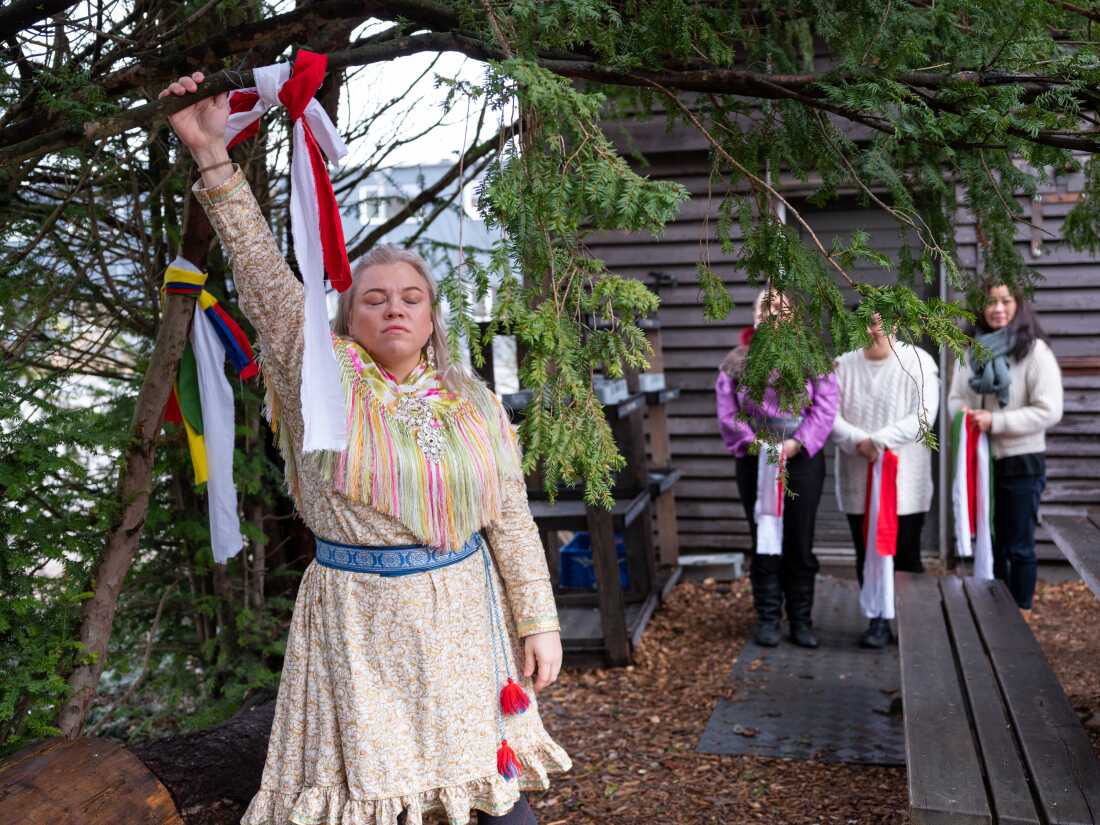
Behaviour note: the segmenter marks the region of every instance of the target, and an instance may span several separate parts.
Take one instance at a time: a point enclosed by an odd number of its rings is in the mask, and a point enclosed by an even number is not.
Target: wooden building
[[[668,131],[664,117],[646,117],[607,125],[622,150],[639,158],[638,170],[652,178],[676,180],[686,186],[692,196],[659,239],[644,233],[600,233],[588,245],[614,272],[655,284],[654,272],[675,278],[675,285],[661,287],[659,317],[664,333],[664,368],[669,386],[682,388],[681,396],[669,406],[672,464],[684,471],[676,495],[681,550],[684,554],[748,549],[748,529],[736,489],[733,460],[725,451],[718,432],[713,388],[717,366],[738,339],[739,330],[750,322],[754,291],[733,255],[724,254],[716,239],[716,220],[723,184],[709,179],[710,151],[704,137],[683,127]],[[1080,196],[1082,175],[1062,178],[1024,211],[1043,231],[1021,224],[1016,237],[1025,260],[1045,276],[1034,301],[1064,371],[1065,419],[1048,437],[1048,486],[1043,498],[1042,512],[1078,512],[1100,501],[1100,255],[1076,252],[1059,239],[1062,219]],[[848,236],[858,228],[870,233],[872,247],[896,254],[901,245],[898,224],[879,208],[860,205],[853,194],[819,210],[804,201],[812,189],[796,181],[780,178],[777,185],[808,221],[827,248],[835,235]],[[834,498],[831,444],[828,448],[828,476],[819,513],[816,543],[819,557],[852,557],[850,534]],[[737,305],[730,316],[719,323],[703,319],[695,267],[705,253]],[[962,266],[981,270],[982,259],[972,216],[960,208],[955,224]],[[922,536],[927,555],[939,555],[945,546],[946,526],[942,524],[938,492]],[[1040,529],[1040,559],[1060,558],[1044,529]],[[895,275],[865,266],[856,270],[861,277],[884,281]],[[938,284],[929,285],[929,295],[937,294]]]

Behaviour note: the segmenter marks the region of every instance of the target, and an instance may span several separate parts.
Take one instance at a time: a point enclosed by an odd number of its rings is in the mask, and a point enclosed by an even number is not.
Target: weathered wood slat
[[[1049,515],[1044,515],[1044,525],[1061,551],[1096,595],[1100,599],[1100,529],[1086,517]]]
[[[944,620],[940,595],[935,578],[900,573],[895,576],[909,796],[912,821],[921,825],[992,825],[993,819],[986,796],[981,767],[972,735],[964,697],[956,674],[954,657]]]
[[[1096,825],[1100,820],[1100,764],[1093,752],[1088,737],[1034,637],[1004,584],[999,581],[983,581],[967,578],[965,588],[985,645],[989,653],[1038,798],[1051,825]]]
[[[962,579],[951,576],[941,580],[940,585],[943,601],[980,747],[980,754],[992,794],[998,825],[1037,825],[1041,822],[1030,793],[1027,778],[990,662],[983,648],[965,593]]]

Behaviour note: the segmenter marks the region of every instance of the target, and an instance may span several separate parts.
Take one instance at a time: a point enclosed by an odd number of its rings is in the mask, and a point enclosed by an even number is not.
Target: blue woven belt
[[[384,576],[401,576],[439,569],[462,561],[480,550],[483,542],[480,533],[473,533],[459,552],[449,552],[423,545],[373,546],[352,545],[340,543],[316,537],[315,559],[320,565],[345,571],[368,573]]]

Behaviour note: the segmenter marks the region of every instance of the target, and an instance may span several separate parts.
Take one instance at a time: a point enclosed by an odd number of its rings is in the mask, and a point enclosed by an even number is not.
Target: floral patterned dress
[[[525,714],[504,717],[505,735],[523,770],[518,779],[507,780],[497,772],[499,706],[486,571],[477,553],[456,564],[410,576],[386,577],[310,564],[303,575],[295,605],[261,787],[242,818],[242,825],[395,825],[403,812],[407,825],[420,825],[431,811],[442,812],[451,824],[468,823],[472,809],[500,816],[512,808],[522,791],[548,789],[550,774],[570,769],[569,757],[544,730],[529,680],[523,684],[532,704]],[[303,318],[302,288],[288,268],[240,169],[216,188],[194,188],[229,256],[241,308],[257,330],[269,395],[279,408],[279,426],[293,493],[302,518],[315,534],[343,544],[381,546],[423,543],[406,523],[340,490],[323,463],[302,454],[302,419],[299,400]],[[491,548],[493,582],[504,621],[509,673],[520,673],[522,637],[559,628],[547,565],[521,476],[502,476],[495,490],[496,516],[480,530]]]

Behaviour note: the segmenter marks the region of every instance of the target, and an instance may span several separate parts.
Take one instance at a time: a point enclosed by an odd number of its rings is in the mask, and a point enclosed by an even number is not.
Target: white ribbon
[[[990,521],[990,489],[991,485],[989,445],[986,433],[980,432],[976,447],[978,474],[976,486],[976,534],[973,541],[970,532],[968,481],[967,477],[968,431],[965,415],[958,428],[958,442],[955,453],[955,464],[952,495],[956,548],[959,558],[974,558],[974,576],[979,579],[993,580],[993,570],[992,535]]]
[[[301,118],[293,124],[293,151],[290,206],[294,248],[303,279],[304,295],[304,341],[301,384],[301,399],[304,428],[303,448],[305,452],[325,450],[341,451],[346,447],[345,401],[331,339],[324,281],[324,258],[320,235],[320,222],[313,171],[306,142],[303,119],[309,122],[311,132],[330,163],[340,163],[349,151],[326,112],[316,99],[311,99]],[[253,70],[256,87],[240,91],[257,93],[259,97],[251,110],[229,115],[226,132],[227,144],[274,105],[280,104],[278,94],[291,74],[290,64],[280,63]]]
[[[784,463],[780,446],[762,443],[759,450],[757,489],[757,495],[754,507],[754,514],[757,535],[756,552],[762,555],[780,555],[782,551],[783,535],[782,509],[783,505],[783,493],[780,488],[780,478]],[[774,450],[779,450],[779,460],[773,463]]]
[[[233,475],[234,439],[234,399],[231,386],[225,374],[225,347],[201,307],[196,305],[189,338],[196,361],[207,466],[207,480],[206,487],[211,546],[215,561],[222,564],[239,553],[243,546],[237,504],[237,496]],[[192,272],[199,272],[198,267],[178,256],[170,265]]]
[[[870,619],[878,618],[891,619],[895,618],[894,597],[894,557],[890,555],[883,555],[878,552],[877,543],[879,508],[882,489],[882,475],[884,454],[880,453],[873,466],[872,487],[870,495],[869,512],[865,516],[868,525],[865,543],[865,555],[863,567],[863,583],[860,593],[860,604],[865,616]]]

